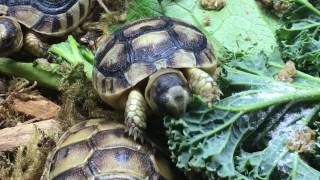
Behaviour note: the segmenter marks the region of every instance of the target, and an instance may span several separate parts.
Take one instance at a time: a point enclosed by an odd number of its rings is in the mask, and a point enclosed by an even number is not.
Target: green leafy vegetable
[[[277,34],[281,50],[282,55],[284,60],[290,60],[296,63],[297,68],[305,72],[310,73],[313,75],[319,76],[320,68],[320,64],[319,60],[320,56],[320,42],[319,38],[320,34],[320,11],[315,7],[319,5],[319,2],[314,6],[306,0],[300,0],[299,3],[292,7],[290,11],[284,16],[285,25],[278,30]]]
[[[6,58],[0,58],[0,73],[8,76],[23,77],[29,80],[30,81],[37,81],[38,84],[52,89],[58,89],[58,85],[61,83],[62,75],[56,72],[59,68],[59,64],[50,64],[41,66],[39,63],[28,63],[18,62],[12,59]]]
[[[84,47],[79,48],[79,44],[76,41],[72,36],[69,36],[67,42],[64,42],[57,44],[52,45],[49,49],[49,53],[50,52],[62,58],[74,68],[75,66],[79,65],[83,65],[83,69],[88,79],[92,79],[93,61],[93,55],[89,50]],[[86,59],[86,57],[88,58],[90,59]]]
[[[219,11],[209,11],[202,9],[200,0],[132,0],[129,6],[128,17],[128,23],[141,18],[164,15],[181,20],[194,25],[200,29],[208,38],[217,50],[217,54],[223,55],[225,48],[231,51],[239,51],[246,50],[253,47],[253,51],[257,52],[263,50],[270,52],[273,47],[277,46],[276,40],[273,34],[279,25],[278,21],[263,12],[253,0],[229,0],[224,8]],[[203,21],[206,16],[210,21],[210,26],[205,26]]]
[[[174,1],[168,0],[163,0],[161,3],[164,15],[179,19],[194,25],[200,29],[212,43],[219,53],[225,48],[231,51],[235,52],[252,48],[252,52],[258,52],[264,50],[267,52],[271,52],[273,47],[277,46],[275,37],[273,35],[278,26],[278,22],[263,12],[258,6],[254,0],[228,0],[224,8],[219,11],[207,11],[202,8],[199,0],[178,0]],[[206,15],[210,20],[210,25],[205,27],[203,20]]]
[[[201,174],[207,179],[213,179],[217,177],[247,179],[267,179],[273,177],[284,179],[316,179],[320,178],[320,172],[313,168],[297,150],[290,149],[286,144],[295,134],[300,129],[308,128],[318,116],[320,110],[319,105],[313,102],[320,99],[320,79],[308,75],[301,72],[296,72],[293,83],[287,83],[276,80],[276,74],[285,67],[280,63],[279,57],[275,56],[271,60],[262,53],[258,56],[248,56],[233,61],[225,66],[226,72],[226,78],[230,83],[230,88],[237,92],[217,103],[214,108],[209,109],[197,99],[188,112],[179,119],[165,117],[165,124],[169,138],[169,145],[172,157],[178,167],[191,176]],[[304,143],[312,148],[314,141]],[[306,149],[304,153],[310,152]]]
[[[138,19],[143,18],[155,16],[159,16],[163,15],[163,13],[160,5],[158,1],[156,0],[134,0],[130,2],[128,12],[128,20],[129,22],[134,21]]]
[[[74,71],[80,70],[81,71],[83,70],[89,80],[92,75],[93,61],[93,54],[88,49],[79,46],[75,39],[71,36],[69,36],[67,41],[57,44],[50,46],[49,52],[57,56],[55,57],[61,61],[55,60],[55,62],[49,62],[43,59],[39,59],[32,63],[25,63],[16,61],[12,59],[6,58],[0,58],[0,73],[11,76],[23,77],[31,81],[37,81],[39,85],[58,90],[62,84],[65,79],[72,75],[75,80],[78,75]]]
[[[121,23],[113,25],[111,29],[113,31],[117,30],[119,28],[126,23],[129,23],[140,19],[149,17],[160,16],[164,15],[158,0],[133,0],[129,1],[128,13],[128,17],[125,23]]]
[[[276,177],[283,177],[283,179],[320,179],[320,172],[313,168],[302,158],[298,152],[293,151],[288,148],[288,142],[291,141],[298,144],[300,143],[298,139],[295,139],[298,133],[304,131],[307,133],[309,129],[313,133],[307,126],[311,122],[312,118],[316,117],[320,110],[319,104],[314,104],[310,103],[310,105],[290,103],[283,109],[279,112],[273,113],[268,120],[276,119],[280,122],[266,122],[273,125],[279,123],[279,124],[273,131],[269,132],[271,139],[267,144],[267,146],[261,151],[250,153],[246,153],[242,152],[238,158],[239,161],[238,170],[248,177],[255,179],[261,178],[262,179],[279,179]],[[314,145],[314,141],[309,142],[306,140],[301,143],[306,143],[306,147],[311,151]],[[283,115],[279,119],[279,114]]]

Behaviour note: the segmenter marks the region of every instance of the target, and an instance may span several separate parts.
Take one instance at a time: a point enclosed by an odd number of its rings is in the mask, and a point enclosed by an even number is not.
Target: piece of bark
[[[24,124],[18,125],[14,127],[2,129],[0,131],[0,152],[3,151],[11,151],[18,147],[22,145],[26,145],[31,140],[36,129],[37,128],[44,132],[46,134],[58,133],[61,131],[61,127],[58,121],[54,120],[55,119],[51,119],[49,120],[41,121],[36,123]]]
[[[60,106],[49,100],[44,99],[23,101],[17,98],[13,100],[13,104],[11,106],[12,110],[23,114],[29,117],[39,120],[46,120],[50,119],[57,118],[60,110]]]

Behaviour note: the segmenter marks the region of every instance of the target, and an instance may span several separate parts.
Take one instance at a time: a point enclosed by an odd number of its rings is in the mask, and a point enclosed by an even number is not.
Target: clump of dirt
[[[225,5],[225,0],[202,0],[201,2],[201,6],[206,10],[218,10],[222,9]]]
[[[286,0],[259,0],[263,6],[264,6],[272,11],[276,16],[281,17],[291,8],[292,4],[290,1]]]

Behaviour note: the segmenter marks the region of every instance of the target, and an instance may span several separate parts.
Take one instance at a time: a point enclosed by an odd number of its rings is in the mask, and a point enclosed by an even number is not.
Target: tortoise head
[[[0,18],[0,56],[5,56],[9,55],[14,52],[18,51],[22,46],[23,37],[22,33],[21,28],[18,22],[12,18],[3,16],[1,17]]]
[[[150,77],[146,92],[146,98],[150,106],[155,112],[166,113],[176,117],[180,115],[186,111],[188,105],[191,100],[191,94],[189,89],[187,85],[187,81],[186,80],[180,71],[172,70],[167,72],[156,74]]]

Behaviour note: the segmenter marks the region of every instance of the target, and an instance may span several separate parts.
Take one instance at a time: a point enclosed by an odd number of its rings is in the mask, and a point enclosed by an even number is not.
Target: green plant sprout
[[[49,53],[50,53],[56,56],[54,62],[50,63],[45,60],[41,59],[36,60],[32,63],[19,62],[13,59],[7,58],[0,58],[0,73],[9,76],[19,77],[23,77],[31,81],[36,81],[40,85],[51,89],[58,90],[62,84],[64,80],[70,76],[73,76],[70,78],[78,78],[77,73],[73,73],[79,69],[83,69],[87,79],[91,80],[92,76],[93,60],[94,56],[92,52],[85,47],[81,47],[73,37],[69,36],[66,42],[61,43],[52,45],[49,49]]]

